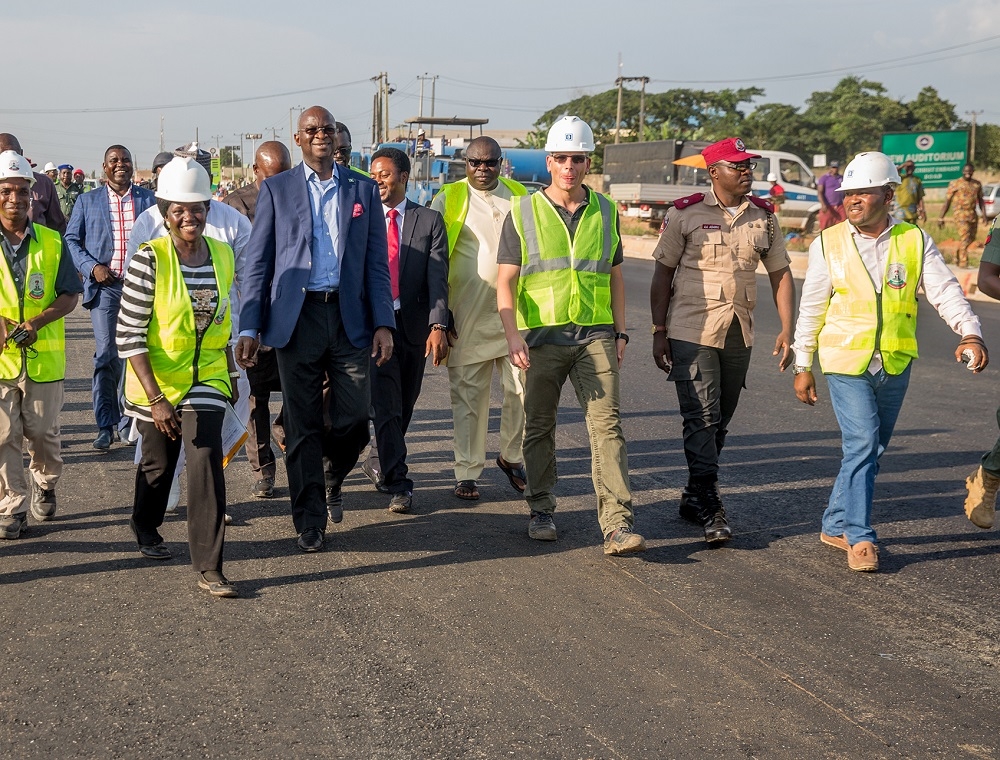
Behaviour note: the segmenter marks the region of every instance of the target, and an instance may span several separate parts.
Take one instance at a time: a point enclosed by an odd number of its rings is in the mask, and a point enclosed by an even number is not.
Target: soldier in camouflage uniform
[[[985,210],[981,183],[973,178],[974,167],[967,163],[963,168],[962,177],[951,182],[948,187],[946,201],[938,221],[939,226],[943,226],[945,216],[954,202],[953,219],[957,226],[960,242],[957,257],[957,265],[964,268],[968,266],[968,248],[976,237],[978,225],[977,206],[985,219]]]

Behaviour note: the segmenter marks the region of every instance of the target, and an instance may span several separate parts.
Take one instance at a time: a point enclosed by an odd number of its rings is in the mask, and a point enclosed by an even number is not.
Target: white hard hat
[[[898,185],[901,181],[897,167],[888,156],[880,152],[871,151],[858,154],[847,166],[844,171],[844,178],[840,187],[840,191],[857,190],[882,187],[888,184]]]
[[[203,167],[193,158],[176,156],[162,168],[158,176],[156,198],[178,203],[209,201],[212,196],[210,177]]]
[[[767,181],[770,182],[777,182],[778,180],[777,176],[776,174],[772,172],[767,175]]]
[[[582,152],[589,153],[595,150],[593,131],[588,124],[576,116],[564,116],[555,122],[548,132],[547,139],[544,150],[551,153],[558,152],[578,153]]]
[[[48,162],[45,166],[43,172],[46,173],[50,171],[57,171],[58,169],[56,165],[52,162]]]
[[[25,179],[29,182],[29,186],[32,186],[36,180],[29,161],[18,153],[12,150],[8,150],[0,153],[0,180],[15,178]]]

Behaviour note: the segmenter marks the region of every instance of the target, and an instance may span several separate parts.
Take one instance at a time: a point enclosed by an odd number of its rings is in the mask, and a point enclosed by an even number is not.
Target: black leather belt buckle
[[[328,303],[337,299],[339,295],[338,291],[307,291],[306,296],[308,300]]]

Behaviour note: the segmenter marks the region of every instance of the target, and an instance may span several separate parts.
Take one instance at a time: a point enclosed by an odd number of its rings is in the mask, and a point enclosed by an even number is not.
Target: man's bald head
[[[472,153],[477,156],[483,155],[492,156],[501,156],[501,148],[498,142],[492,137],[484,135],[471,140],[466,147],[466,154]]]
[[[23,156],[23,151],[17,138],[13,135],[9,133],[0,133],[0,152],[11,150]]]
[[[256,183],[259,185],[261,181],[291,168],[291,159],[288,149],[283,143],[276,141],[266,141],[259,146],[255,154],[253,169]]]
[[[502,160],[502,151],[496,140],[487,136],[481,136],[471,141],[466,147],[465,153],[466,161],[466,176],[470,186],[480,191],[486,191],[495,189],[499,182]]]
[[[316,105],[305,109],[300,115],[298,122],[298,128],[301,130],[306,122],[313,122],[318,120],[322,123],[336,125],[336,121],[329,110],[321,106]]]

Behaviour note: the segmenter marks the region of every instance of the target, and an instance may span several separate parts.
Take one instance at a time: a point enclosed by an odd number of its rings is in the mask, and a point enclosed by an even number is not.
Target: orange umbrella
[[[700,169],[707,169],[707,167],[703,156],[699,153],[693,155],[681,158],[672,162],[674,165],[687,166]]]

